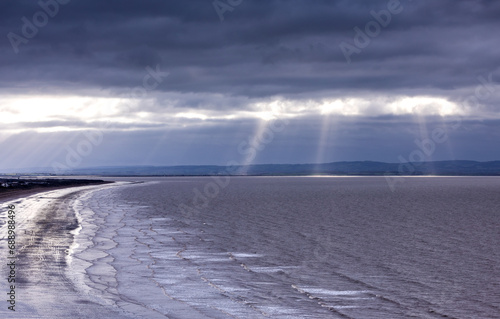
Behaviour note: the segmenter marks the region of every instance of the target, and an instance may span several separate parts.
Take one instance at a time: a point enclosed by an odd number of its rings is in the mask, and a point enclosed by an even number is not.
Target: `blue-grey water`
[[[72,203],[81,227],[77,232],[65,274],[82,298],[119,311],[123,317],[150,318],[429,318],[500,318],[500,177],[424,177],[406,178],[392,190],[382,177],[221,177],[142,178],[143,183],[114,185],[85,193]]]

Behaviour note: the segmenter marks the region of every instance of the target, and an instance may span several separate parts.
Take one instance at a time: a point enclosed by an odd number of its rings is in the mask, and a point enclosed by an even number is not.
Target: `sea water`
[[[73,240],[67,254],[63,275],[66,294],[76,294],[64,307],[74,307],[71,300],[76,300],[83,319],[86,309],[108,309],[117,318],[433,318],[500,318],[500,177],[404,177],[392,190],[382,177],[166,177],[162,178],[122,178],[122,182],[81,191],[67,208],[74,212],[79,226],[71,231]],[[99,318],[95,310],[90,318]]]
[[[97,302],[120,308],[133,316],[148,313],[147,317],[204,318],[500,318],[500,179],[485,177],[435,177],[405,178],[393,191],[381,177],[205,177],[147,179],[141,183],[106,188],[89,194],[75,203],[74,209],[78,212],[82,228],[75,240],[74,257],[67,271],[79,289]]]

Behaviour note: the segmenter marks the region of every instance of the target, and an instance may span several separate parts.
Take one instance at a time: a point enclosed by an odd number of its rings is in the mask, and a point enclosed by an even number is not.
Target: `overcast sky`
[[[1,168],[136,165],[225,164],[231,161],[241,163],[294,163],[369,160],[391,162],[429,160],[467,159],[484,161],[500,159],[500,42],[500,1],[488,0],[361,1],[309,0],[188,0],[106,0],[2,0],[0,4],[0,51],[0,118]]]

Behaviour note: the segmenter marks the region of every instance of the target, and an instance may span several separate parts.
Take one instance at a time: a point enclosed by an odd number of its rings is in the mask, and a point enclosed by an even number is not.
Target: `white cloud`
[[[457,115],[467,115],[469,111],[462,106],[443,97],[435,96],[412,96],[396,95],[372,96],[368,95],[355,97],[351,96],[326,98],[322,97],[303,99],[295,99],[280,97],[275,97],[254,99],[231,97],[237,106],[233,107],[218,108],[215,106],[226,102],[224,95],[203,94],[196,94],[196,101],[207,101],[198,103],[194,106],[169,104],[169,94],[163,94],[160,99],[154,96],[148,96],[148,99],[122,99],[113,97],[65,96],[10,96],[0,102],[0,115],[5,122],[11,124],[4,127],[3,131],[14,130],[18,131],[24,127],[40,131],[82,130],[90,127],[98,122],[105,122],[115,129],[119,126],[128,125],[128,129],[164,126],[180,126],[185,127],[193,124],[208,123],[215,121],[232,121],[240,119],[255,119],[270,120],[274,118],[297,118],[318,115],[334,115],[354,117],[365,117],[385,115],[448,116]],[[173,101],[182,100],[182,94],[176,93],[171,97]],[[193,94],[189,94],[189,99],[193,99]],[[475,111],[474,116],[482,116]]]

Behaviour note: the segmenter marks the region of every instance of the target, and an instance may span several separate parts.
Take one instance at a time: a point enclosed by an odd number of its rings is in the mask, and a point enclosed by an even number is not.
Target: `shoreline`
[[[0,317],[17,318],[115,318],[128,318],[128,316],[117,309],[110,308],[94,302],[86,296],[79,293],[65,273],[68,266],[67,255],[74,241],[74,235],[73,230],[79,227],[77,217],[72,208],[74,201],[95,185],[65,185],[61,187],[35,187],[31,189],[17,190],[3,194],[0,203],[7,204],[11,201],[23,201],[20,205],[16,204],[16,209],[20,218],[16,231],[15,257],[16,271],[15,285],[16,289],[16,298],[15,311],[8,311],[4,304],[0,309]],[[2,258],[6,258],[5,242],[0,249]],[[35,196],[46,193],[50,196]],[[100,183],[98,187],[108,183]],[[4,266],[1,271],[5,271]]]

